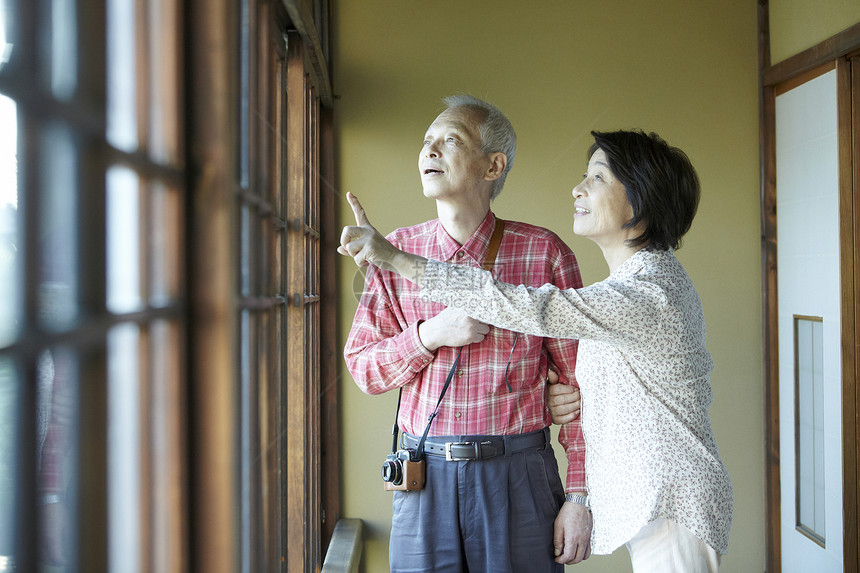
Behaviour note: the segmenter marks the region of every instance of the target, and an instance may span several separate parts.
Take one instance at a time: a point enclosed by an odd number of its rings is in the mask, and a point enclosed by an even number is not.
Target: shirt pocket
[[[497,328],[492,328],[490,334],[493,339],[493,346],[496,350],[496,365],[494,391],[506,393],[522,391],[526,385],[530,385],[541,374],[537,371],[540,361],[540,346],[542,342],[542,338]]]

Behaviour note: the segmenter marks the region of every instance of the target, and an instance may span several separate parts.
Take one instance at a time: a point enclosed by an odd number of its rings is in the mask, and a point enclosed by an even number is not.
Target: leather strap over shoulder
[[[505,221],[497,218],[495,228],[488,247],[482,267],[485,270],[492,270],[496,258],[504,231]]]

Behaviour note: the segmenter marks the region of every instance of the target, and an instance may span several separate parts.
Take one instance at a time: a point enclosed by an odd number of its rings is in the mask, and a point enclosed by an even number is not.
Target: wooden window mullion
[[[305,79],[302,44],[297,34],[290,33],[288,37],[287,82],[287,122],[286,139],[289,143],[287,154],[287,220],[291,223],[287,243],[287,292],[290,302],[287,310],[286,339],[287,367],[286,406],[287,439],[286,444],[287,465],[286,480],[287,508],[287,571],[306,571],[309,556],[307,555],[308,535],[305,518],[308,509],[307,400],[305,349],[306,333],[303,299],[305,278],[303,274],[305,254],[302,224],[305,210],[306,164],[304,156],[306,136],[304,127],[306,114]]]

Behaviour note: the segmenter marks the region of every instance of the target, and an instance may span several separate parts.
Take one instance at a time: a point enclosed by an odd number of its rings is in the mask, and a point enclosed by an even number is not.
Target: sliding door
[[[780,464],[782,561],[784,572],[842,572],[842,484],[840,307],[838,139],[836,73],[834,69],[776,96],[776,139],[778,279]]]
[[[860,263],[858,256],[860,209],[860,144],[858,137],[860,98],[860,24],[811,49],[774,66],[768,66],[766,51],[762,59],[762,203],[766,434],[767,571],[803,572],[858,571],[858,405],[857,380],[860,375],[857,346]]]

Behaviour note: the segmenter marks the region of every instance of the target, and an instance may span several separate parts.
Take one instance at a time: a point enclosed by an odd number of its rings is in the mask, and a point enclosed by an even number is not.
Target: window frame
[[[0,74],[0,92],[16,100],[19,120],[19,196],[24,230],[21,247],[22,327],[17,341],[0,348],[0,355],[16,362],[22,375],[19,428],[17,438],[16,566],[21,570],[38,569],[41,536],[35,449],[28,428],[34,427],[36,399],[36,360],[43,349],[62,347],[76,355],[71,374],[76,400],[69,433],[72,474],[64,501],[72,509],[71,567],[77,570],[107,570],[109,561],[109,511],[108,392],[112,382],[108,365],[111,332],[123,325],[134,325],[140,332],[135,349],[141,385],[140,403],[151,405],[158,413],[142,422],[140,473],[141,534],[135,542],[141,549],[141,569],[185,564],[187,498],[183,468],[185,435],[179,418],[184,409],[184,346],[175,342],[184,338],[186,313],[184,282],[186,170],[182,134],[168,129],[161,140],[150,132],[158,106],[171,106],[163,125],[182,125],[181,59],[166,71],[143,50],[135,58],[138,73],[149,79],[156,70],[164,76],[157,99],[151,99],[148,92],[137,92],[137,149],[128,152],[112,146],[106,137],[108,84],[106,2],[95,0],[77,0],[73,20],[51,18],[49,3],[10,1],[21,40],[15,47],[15,62]],[[67,184],[78,208],[74,213],[76,259],[73,274],[77,320],[60,329],[46,329],[38,320],[39,259],[51,249],[38,241],[44,226],[39,213],[47,193],[42,173],[54,160],[40,133],[49,122],[61,126],[72,135],[76,178]],[[133,171],[139,183],[139,286],[142,302],[138,309],[110,312],[108,308],[107,173],[114,166]],[[58,97],[49,84],[54,26],[69,26],[76,62],[73,92]],[[180,0],[164,0],[160,18],[139,18],[134,25],[139,50],[168,27],[176,44],[181,44]],[[172,196],[165,207],[174,226],[158,245],[145,233],[156,216],[151,200],[157,193]],[[173,292],[155,302],[150,296],[154,279],[167,277]],[[166,448],[156,451],[164,427],[171,429],[172,438]],[[154,141],[165,144],[169,152],[158,154],[150,146]],[[170,266],[167,274],[153,272],[155,264]],[[149,500],[159,502],[156,507],[145,505]]]
[[[192,258],[191,308],[194,317],[217,311],[233,318],[201,328],[193,317],[191,350],[193,370],[190,402],[201,401],[196,409],[193,434],[235,436],[230,452],[197,442],[192,481],[201,485],[193,495],[193,520],[201,526],[193,536],[192,559],[206,571],[225,571],[236,569],[252,571],[263,562],[269,570],[318,571],[339,513],[337,475],[338,463],[336,349],[319,333],[335,331],[336,294],[334,287],[335,200],[330,183],[333,179],[331,109],[323,101],[331,86],[320,89],[320,69],[327,69],[311,19],[296,2],[276,3],[248,0],[235,10],[222,5],[215,12],[208,2],[191,0],[191,15],[201,47],[195,50],[188,84],[194,106],[188,140],[196,140],[195,173],[206,174],[191,185],[202,199],[196,205],[193,243],[208,244],[213,250],[206,261]],[[264,387],[242,388],[238,348],[243,347],[237,309],[241,306],[283,313],[282,358],[271,363],[281,365],[279,396],[275,402]],[[242,247],[230,238],[240,235],[239,205],[256,201],[256,209],[272,209],[268,215],[282,243],[269,251],[279,252],[284,284],[276,291],[240,293],[237,273],[244,267]],[[242,448],[278,441],[280,458],[245,476],[230,475],[225,465],[242,454]],[[276,60],[265,48],[280,32],[287,32],[284,83],[285,105],[264,99],[274,92]],[[222,159],[242,156],[241,130],[248,130],[249,165],[247,189],[243,185],[242,167]],[[282,493],[277,509],[261,507],[264,479],[270,488],[278,479]],[[240,400],[248,421],[244,428],[235,420],[229,429],[222,427],[234,397]],[[249,37],[228,42],[220,59],[202,48],[207,45],[225,45],[231,28],[238,30],[245,23]],[[268,118],[270,108],[286,123],[285,133],[274,133],[271,126],[254,125],[260,114]],[[217,69],[224,70],[223,57],[231,53],[248,59],[228,66],[230,78],[218,78]],[[230,544],[236,533],[233,522],[261,533],[259,545],[250,531],[241,533],[247,541]],[[262,200],[254,186],[284,193],[284,206],[276,199]],[[248,105],[242,108],[241,75],[248,73]],[[235,291],[230,307],[215,291]],[[210,94],[230,93],[227,105]],[[254,166],[262,156],[276,163]],[[206,362],[215,353],[223,364]],[[266,422],[251,413],[268,412]],[[309,257],[314,274],[305,271]],[[236,384],[224,373],[233,371]],[[276,141],[265,141],[273,132]]]
[[[78,351],[79,409],[76,497],[80,511],[75,526],[76,570],[105,570],[109,567],[108,332],[125,322],[142,328],[136,352],[145,358],[138,372],[143,386],[168,369],[164,383],[149,387],[138,397],[145,412],[139,446],[147,452],[141,464],[140,568],[233,572],[242,567],[305,571],[318,570],[339,514],[338,466],[335,247],[337,237],[330,71],[320,38],[328,38],[329,2],[246,0],[277,16],[278,30],[291,29],[292,74],[270,84],[261,101],[271,103],[286,89],[297,93],[279,110],[284,124],[266,153],[265,165],[278,167],[289,146],[282,139],[301,135],[301,158],[286,158],[296,168],[268,180],[284,179],[287,197],[300,188],[302,201],[289,199],[289,217],[268,217],[276,229],[266,236],[286,236],[280,252],[286,283],[243,298],[237,279],[240,204],[248,198],[240,183],[241,31],[245,21],[237,2],[195,0],[163,0],[173,13],[166,32],[147,16],[147,0],[135,0],[138,55],[134,71],[143,79],[160,70],[154,48],[158,34],[167,32],[180,72],[160,83],[141,80],[136,87],[138,106],[164,105],[164,89],[175,94],[166,119],[138,114],[140,149],[129,153],[112,147],[106,139],[108,51],[106,0],[76,0],[76,40],[79,53],[78,89],[71,101],[57,101],[43,85],[45,3],[12,0],[20,17],[21,63],[0,73],[0,92],[19,101],[19,113],[30,119],[21,131],[19,195],[28,195],[22,260],[27,260],[37,242],[40,167],[47,160],[36,133],[49,119],[64,123],[76,134],[79,175],[76,185],[81,211],[77,214],[81,321],[69,329],[52,333],[38,327],[36,289],[39,274],[33,262],[22,266],[23,328],[17,341],[0,348],[0,355],[14,359],[24,380],[34,380],[39,350],[58,344]],[[158,246],[179,270],[177,298],[116,315],[107,311],[106,171],[117,164],[136,172],[141,182],[160,181],[177,190],[178,230]],[[37,569],[40,542],[33,437],[20,431],[17,520],[19,569]],[[265,349],[247,346],[265,357],[250,386],[242,387],[240,308],[284,317]],[[170,130],[180,152],[154,160],[146,147],[149,135]],[[21,428],[34,426],[36,399],[34,385],[23,384]],[[261,432],[278,440],[277,454],[262,465],[251,454],[264,452]],[[155,350],[155,330],[171,323],[169,358]],[[141,234],[159,223],[150,204],[140,202]],[[147,250],[140,258],[142,291],[145,296],[153,258]],[[166,442],[171,456],[163,463],[153,457]],[[146,489],[165,478],[170,491]],[[253,59],[248,69],[259,75],[262,60]],[[314,275],[303,272],[310,253]],[[242,447],[256,443],[256,448],[242,458]],[[264,532],[261,545],[252,539]],[[269,489],[277,482],[275,498]]]

